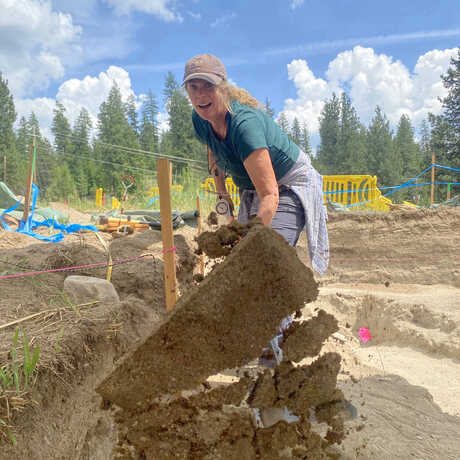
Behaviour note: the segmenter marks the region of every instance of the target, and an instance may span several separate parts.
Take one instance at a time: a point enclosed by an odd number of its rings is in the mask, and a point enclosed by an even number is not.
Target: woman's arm
[[[265,225],[270,226],[272,220],[278,207],[279,199],[279,191],[275,175],[268,150],[265,148],[254,150],[243,163],[255,187],[260,203],[257,216],[260,217]]]

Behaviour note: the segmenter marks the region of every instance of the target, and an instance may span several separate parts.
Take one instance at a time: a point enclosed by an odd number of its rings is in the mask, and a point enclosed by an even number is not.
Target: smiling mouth
[[[202,109],[206,109],[210,107],[211,105],[211,103],[207,103],[209,104],[198,105],[199,108]]]

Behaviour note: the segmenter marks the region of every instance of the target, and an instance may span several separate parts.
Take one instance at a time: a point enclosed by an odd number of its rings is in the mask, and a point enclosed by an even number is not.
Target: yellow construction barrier
[[[158,197],[159,195],[159,188],[158,186],[154,186],[150,188],[148,192],[150,200],[153,197]],[[174,192],[178,194],[182,194],[183,190],[183,186],[181,185],[172,185],[171,188],[171,192]]]
[[[377,186],[377,176],[363,175],[327,175],[323,177],[323,189],[325,202],[330,201],[336,202],[346,206],[349,205],[354,205],[358,203],[363,203],[362,205],[352,206],[349,209],[356,210],[370,209],[376,211],[390,211],[389,205],[392,201],[383,196]]]
[[[324,198],[325,204],[327,200],[346,205],[353,205],[359,203],[363,204],[349,207],[352,210],[358,210],[369,209],[377,211],[390,211],[389,205],[392,201],[383,196],[377,186],[377,177],[368,175],[328,175],[323,177],[323,186]],[[231,177],[226,179],[227,191],[231,196],[236,208],[240,203],[239,192]],[[208,177],[200,186],[205,192],[215,194],[216,190],[213,178]]]
[[[231,197],[235,208],[239,208],[240,202],[239,189],[234,183],[231,177],[227,177],[225,182],[227,191]],[[212,193],[213,195],[217,194],[215,184],[213,178],[208,177],[200,186],[206,194]]]
[[[103,190],[102,188],[98,188],[96,191],[95,199],[95,203],[96,207],[102,207]]]
[[[120,202],[116,197],[112,197],[111,202],[112,210],[115,209],[117,209],[121,207],[121,203]]]

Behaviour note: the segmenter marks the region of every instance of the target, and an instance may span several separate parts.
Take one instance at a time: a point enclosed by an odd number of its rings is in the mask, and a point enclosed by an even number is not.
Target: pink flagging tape
[[[163,250],[162,252],[165,253],[171,252],[175,252],[175,253],[177,252],[177,248],[175,247],[171,247],[173,248]]]
[[[359,329],[359,335],[364,343],[367,343],[370,339],[371,341],[372,337],[368,328],[367,327],[363,327]]]
[[[83,269],[102,267],[110,265],[115,265],[130,262],[155,255],[152,253],[144,254],[140,256],[126,259],[111,261],[113,262],[102,262],[84,265],[67,267],[46,270],[40,271],[36,271],[19,273],[4,275],[0,276],[0,280],[4,279],[8,279],[25,277],[39,275],[47,273],[53,273],[69,271]]]

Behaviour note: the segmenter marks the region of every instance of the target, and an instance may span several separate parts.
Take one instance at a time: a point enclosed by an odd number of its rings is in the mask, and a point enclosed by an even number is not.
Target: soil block
[[[312,271],[299,260],[295,249],[289,246],[282,237],[267,227],[255,225],[235,247],[227,258],[220,264],[197,286],[189,290],[178,302],[169,319],[150,335],[143,344],[123,360],[111,375],[102,382],[96,391],[106,400],[126,409],[142,406],[161,394],[174,393],[197,386],[209,376],[225,369],[243,366],[260,355],[262,349],[276,333],[281,319],[316,299],[318,290]]]

